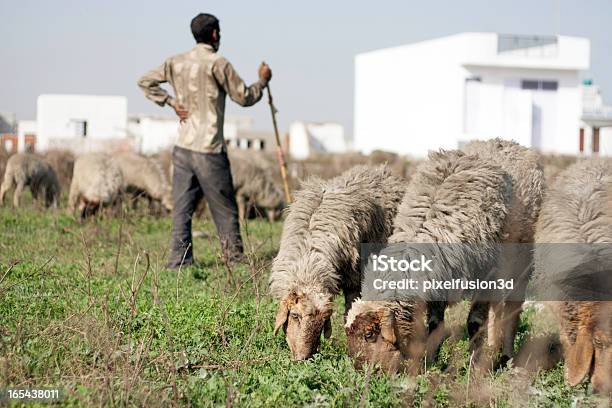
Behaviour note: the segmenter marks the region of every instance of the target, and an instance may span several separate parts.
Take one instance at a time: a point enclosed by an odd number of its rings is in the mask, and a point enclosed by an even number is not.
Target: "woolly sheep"
[[[530,263],[530,259],[498,259],[498,243],[533,242],[534,226],[542,199],[543,175],[535,153],[514,143],[496,139],[485,142],[471,142],[461,151],[431,152],[428,160],[419,167],[408,188],[394,223],[394,233],[389,239],[389,243],[450,243],[473,244],[453,247],[453,254],[447,253],[447,259],[453,260],[441,276],[431,276],[439,280],[490,278],[493,269],[503,263],[506,268],[503,272],[518,280]],[[430,359],[434,357],[444,332],[444,312],[448,303],[424,299],[420,301],[391,302],[387,301],[357,300],[348,315],[345,327],[348,338],[349,351],[358,367],[364,362],[379,363],[384,370],[394,372],[401,366],[413,374],[418,368],[422,356],[425,352]],[[520,310],[520,302],[491,303],[485,302],[473,302],[468,319],[468,332],[474,348],[480,352],[483,324],[488,322],[488,344],[494,351],[501,348],[502,354],[499,363],[503,363],[510,358]],[[444,251],[450,247],[442,245],[439,250]],[[513,254],[503,252],[507,258]]]
[[[587,247],[589,252],[585,253],[585,246],[580,244],[579,255],[583,261],[577,265],[573,263],[558,263],[559,250],[553,250],[548,243],[566,243],[591,244],[612,243],[612,162],[600,159],[592,159],[578,162],[561,173],[547,192],[537,225],[534,281],[536,287],[552,287],[555,283],[574,282],[577,290],[597,285],[584,280],[597,275],[588,265],[610,265],[609,251],[606,258],[593,247]],[[561,284],[564,292],[550,304],[558,318],[565,362],[565,380],[571,387],[581,382],[590,374],[594,390],[603,393],[612,393],[612,301],[572,301],[574,294],[571,286]],[[610,269],[604,267],[604,279],[611,280]],[[564,247],[561,252],[571,252],[573,247]]]
[[[232,178],[239,215],[239,219],[243,221],[248,218],[251,208],[265,210],[267,218],[271,222],[276,220],[285,206],[283,193],[279,187],[279,180],[275,177],[272,164],[263,155],[255,153],[248,154],[241,152],[234,151],[228,155],[231,165]],[[195,211],[196,218],[202,216],[207,208],[206,200],[201,200]],[[174,166],[170,163],[170,173]]]
[[[124,182],[121,170],[110,155],[100,153],[89,153],[78,157],[75,163],[69,196],[69,208],[73,213],[77,207],[81,218],[94,213],[101,207],[115,205],[120,198]]]
[[[313,178],[303,183],[301,190],[295,193],[295,201],[289,208],[281,237],[279,253],[273,261],[270,283],[271,294],[280,301],[275,323],[275,334],[283,326],[292,355],[295,360],[303,360],[312,356],[317,350],[322,331],[327,338],[331,333],[332,299],[342,290],[345,297],[346,311],[360,292],[360,244],[365,242],[384,243],[392,230],[392,222],[405,189],[401,180],[392,175],[387,166],[372,167],[358,166],[329,181]]]
[[[124,185],[124,190],[132,195],[136,199],[143,196],[147,198],[150,204],[154,200],[160,202],[166,210],[171,211],[173,206],[172,193],[171,186],[162,167],[156,160],[133,153],[121,153],[112,158],[119,167],[122,173]]]
[[[240,220],[245,220],[248,216],[249,208],[252,206],[266,210],[266,215],[271,222],[275,220],[278,214],[284,207],[283,194],[273,176],[271,169],[262,162],[255,162],[241,155],[235,153],[230,156],[232,176],[239,213]]]
[[[33,198],[41,201],[45,207],[51,206],[57,209],[60,193],[60,186],[55,172],[51,166],[41,158],[29,153],[20,153],[12,156],[8,159],[2,185],[0,188],[0,205],[2,205],[5,195],[11,187],[15,187],[13,199],[13,205],[15,208],[19,207],[19,200],[25,186],[29,186],[31,190]]]
[[[55,172],[59,181],[62,190],[68,190],[72,178],[75,160],[75,156],[70,151],[57,149],[52,149],[44,152],[44,160],[51,165]]]

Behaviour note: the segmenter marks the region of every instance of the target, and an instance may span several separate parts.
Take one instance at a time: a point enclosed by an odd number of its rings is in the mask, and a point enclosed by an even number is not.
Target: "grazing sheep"
[[[360,244],[365,242],[384,243],[392,230],[393,219],[405,190],[402,181],[394,176],[386,166],[371,167],[357,166],[328,182],[314,177],[303,183],[302,189],[296,193],[294,203],[290,206],[281,237],[279,253],[274,260],[270,280],[270,292],[280,303],[275,324],[275,334],[283,326],[294,360],[302,360],[311,357],[317,350],[322,331],[328,337],[331,333],[332,299],[342,290],[345,297],[346,311],[360,292]]]
[[[72,178],[75,160],[75,156],[70,151],[66,150],[53,149],[45,152],[44,157],[45,161],[49,163],[54,170],[58,178],[62,190],[68,190]]]
[[[263,210],[268,220],[272,222],[278,219],[285,206],[283,192],[279,189],[280,177],[275,177],[273,166],[263,155],[256,153],[246,153],[234,151],[229,154],[233,182],[240,221],[247,220],[252,209]],[[205,200],[201,200],[196,209],[195,216],[200,218],[206,212],[207,204]],[[170,170],[174,168],[171,163]]]
[[[101,153],[90,153],[78,157],[75,163],[69,196],[69,209],[74,212],[78,205],[79,214],[81,218],[93,214],[101,207],[112,206],[116,204],[120,198],[124,182],[121,170],[111,156]]]
[[[543,175],[535,153],[514,143],[496,139],[485,142],[472,142],[462,151],[431,152],[428,160],[419,167],[408,188],[394,223],[394,232],[388,242],[398,244],[439,243],[438,250],[448,262],[444,270],[435,272],[444,276],[429,276],[438,280],[490,278],[495,277],[513,278],[522,282],[527,280],[523,274],[529,270],[530,259],[523,253],[516,259],[512,251],[499,251],[499,243],[533,243],[534,226],[542,199]],[[423,354],[427,352],[428,358],[433,359],[444,334],[444,313],[448,303],[441,300],[440,292],[432,292],[420,300],[406,299],[399,302],[378,300],[357,300],[348,315],[345,327],[348,338],[349,351],[358,367],[364,362],[379,363],[384,371],[395,372],[401,365],[412,373],[416,372]],[[483,334],[481,327],[488,327],[488,346],[495,351],[501,350],[502,354],[499,363],[504,363],[511,357],[521,302],[495,302],[473,301],[468,320],[468,332],[474,349],[480,351]],[[465,244],[452,247],[443,244]],[[417,249],[404,246],[408,252]],[[371,281],[367,275],[363,281]]]
[[[240,220],[243,221],[248,217],[249,211],[252,206],[256,208],[265,210],[269,221],[273,222],[284,207],[283,193],[278,186],[269,167],[260,162],[255,162],[241,155],[235,153],[230,156],[233,182],[236,195],[236,200],[238,207]]]
[[[170,184],[162,167],[156,160],[133,153],[121,153],[113,157],[113,159],[120,169],[123,175],[124,189],[127,193],[131,194],[134,200],[140,197],[144,197],[148,199],[150,207],[153,201],[160,202],[166,210],[171,211],[173,206],[172,191]]]
[[[60,194],[60,186],[55,172],[50,165],[38,156],[28,153],[20,153],[12,156],[8,159],[2,185],[0,188],[0,205],[2,205],[5,195],[10,188],[15,187],[13,199],[13,205],[15,208],[19,207],[19,200],[25,186],[29,186],[34,200],[41,200],[44,206],[57,208]]]
[[[561,173],[547,192],[537,225],[534,280],[535,286],[541,288],[560,287],[562,292],[550,304],[559,320],[561,341],[565,360],[565,380],[571,387],[581,382],[590,374],[594,390],[601,393],[612,393],[612,301],[589,301],[575,294],[585,289],[601,289],[598,284],[588,280],[600,276],[592,267],[601,268],[608,285],[612,277],[610,269],[610,252],[598,252],[602,246],[590,245],[612,243],[612,162],[600,159],[592,159],[578,162]],[[555,250],[549,243],[576,243],[578,256],[572,256],[573,246]],[[574,261],[579,258],[579,262],[558,262],[560,251]]]
[[[164,171],[164,173],[170,182],[171,185],[172,177],[172,152],[168,150],[163,150],[154,154],[149,157],[160,165]]]
[[[0,144],[0,175],[4,174],[7,162],[10,156],[9,152],[7,152],[3,145]]]

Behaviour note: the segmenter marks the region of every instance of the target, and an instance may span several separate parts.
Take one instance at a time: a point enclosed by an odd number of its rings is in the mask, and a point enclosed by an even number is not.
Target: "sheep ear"
[[[394,330],[395,322],[395,318],[392,310],[388,309],[385,309],[380,316],[380,320],[381,334],[384,340],[392,344],[395,344],[397,340],[395,334],[395,328]]]
[[[324,322],[324,329],[323,334],[325,338],[330,338],[332,333],[331,317],[327,317]]]
[[[593,344],[590,336],[586,329],[582,328],[578,332],[575,343],[566,348],[565,365],[565,379],[570,386],[575,386],[581,382],[589,372],[593,357]]]
[[[281,327],[285,329],[288,316],[289,312],[289,308],[286,300],[282,300],[279,305],[279,308],[276,317],[274,331],[274,335],[276,335]]]

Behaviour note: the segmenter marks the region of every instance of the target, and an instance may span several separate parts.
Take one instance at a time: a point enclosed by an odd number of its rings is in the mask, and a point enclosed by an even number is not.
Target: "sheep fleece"
[[[360,288],[360,244],[365,242],[384,243],[392,230],[392,224],[405,189],[401,180],[392,174],[386,165],[376,167],[358,166],[329,181],[313,178],[304,183],[302,189],[295,194],[295,200],[289,209],[282,233],[279,252],[273,263],[270,284],[271,295],[280,298],[293,291],[324,291],[331,294],[338,294],[342,286]]]
[[[112,203],[117,199],[121,192],[123,187],[123,178],[121,170],[109,155],[100,153],[90,153],[78,157],[75,163],[73,175],[70,190],[70,206],[74,207],[79,196],[87,202],[102,205],[108,205]]]

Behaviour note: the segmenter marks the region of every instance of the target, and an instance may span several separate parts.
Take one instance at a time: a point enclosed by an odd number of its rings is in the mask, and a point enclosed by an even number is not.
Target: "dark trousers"
[[[243,249],[238,220],[238,213],[231,173],[230,164],[226,153],[200,153],[174,146],[173,155],[173,197],[174,201],[171,251],[168,266],[190,265],[194,263],[192,243],[192,218],[198,203],[203,197],[207,200],[221,243],[222,251],[225,256],[230,256],[242,253]]]

